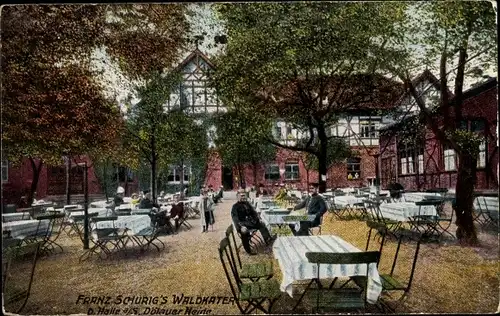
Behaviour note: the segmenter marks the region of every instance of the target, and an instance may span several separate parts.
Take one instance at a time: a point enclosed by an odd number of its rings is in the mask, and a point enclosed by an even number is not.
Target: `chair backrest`
[[[230,251],[228,250],[229,246],[229,239],[226,237],[220,241],[219,249],[219,257],[227,279],[229,284],[236,303],[241,311],[242,311],[238,298],[238,294],[240,287],[241,280],[239,278],[238,274],[234,268],[236,264],[232,260],[230,255]]]
[[[308,252],[305,254],[307,258],[310,263],[323,264],[368,264],[377,262],[380,255],[378,251],[369,251],[367,252],[347,252],[343,253],[317,252]]]
[[[15,204],[8,204],[3,207],[3,212],[4,214],[9,213],[16,213],[17,209],[17,205]]]
[[[115,215],[120,216],[126,216],[131,215],[131,213],[132,209],[130,208],[124,209],[126,208],[123,208],[119,209],[115,209],[114,211]]]
[[[229,225],[226,230],[225,235],[229,242],[229,249],[232,260],[236,263],[233,258],[236,257],[237,258],[239,267],[241,270],[242,264],[237,245],[236,240],[234,233],[234,229],[233,225]],[[233,255],[233,248],[235,252],[234,256]],[[237,270],[238,270],[236,266],[235,268]],[[231,244],[233,245],[235,246],[231,246]]]

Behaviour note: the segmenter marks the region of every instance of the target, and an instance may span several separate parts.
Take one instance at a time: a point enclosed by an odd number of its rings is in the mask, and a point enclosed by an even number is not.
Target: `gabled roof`
[[[176,67],[176,70],[181,70],[189,63],[197,58],[201,59],[213,69],[215,69],[214,65],[209,59],[206,55],[197,48],[189,55],[189,56]]]
[[[497,78],[491,78],[486,81],[468,89],[468,90],[464,91],[462,98],[464,102],[467,100],[493,88],[497,87]],[[417,114],[408,116],[400,122],[396,122],[385,126],[379,129],[381,132],[393,129],[398,127],[402,125],[409,120],[419,115]],[[450,102],[451,107],[454,105],[453,100],[455,99],[451,95]]]

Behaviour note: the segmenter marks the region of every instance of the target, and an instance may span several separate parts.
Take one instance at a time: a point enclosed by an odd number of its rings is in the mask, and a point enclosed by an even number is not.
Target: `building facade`
[[[405,105],[405,109],[409,109],[409,118],[401,122],[382,129],[380,139],[381,184],[383,188],[394,182],[400,183],[406,189],[421,190],[438,187],[454,189],[457,181],[457,171],[459,163],[457,153],[449,146],[440,142],[429,128],[425,128],[423,139],[412,144],[404,143],[402,137],[398,136],[398,132],[404,124],[413,118],[418,112],[418,106],[409,98]],[[479,150],[475,189],[498,189],[498,156],[497,133],[498,124],[497,117],[498,108],[497,99],[498,92],[496,79],[491,79],[486,82],[464,92],[462,110],[463,119],[459,128],[477,133],[483,138]],[[425,74],[416,79],[416,83],[424,95],[427,108],[436,105],[439,99],[439,86],[435,84],[437,79],[429,74]]]
[[[2,204],[14,204],[22,206],[27,204],[27,198],[29,194],[34,177],[33,167],[29,159],[23,159],[20,163],[15,165],[5,160],[2,163]],[[40,169],[36,193],[33,198],[38,199],[65,200],[67,175],[67,167],[63,164],[56,166],[50,166],[43,163]],[[84,170],[83,163],[87,161],[88,169],[88,191],[89,195],[104,195],[104,190],[103,185],[96,174],[97,172],[92,163],[86,156],[79,159],[72,159],[69,178],[70,182],[69,186],[71,196],[83,195],[84,191]],[[127,195],[138,191],[138,183],[136,175],[126,168],[122,167],[115,167],[108,171],[112,181],[125,188]],[[35,165],[38,166],[40,161],[35,159]],[[107,192],[112,196],[115,192]]]

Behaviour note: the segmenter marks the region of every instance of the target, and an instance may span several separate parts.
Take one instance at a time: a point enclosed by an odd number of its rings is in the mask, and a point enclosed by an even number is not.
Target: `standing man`
[[[200,215],[202,228],[202,232],[208,232],[208,227],[213,225],[215,221],[214,218],[213,207],[214,209],[214,203],[211,196],[208,195],[208,190],[204,187],[203,186],[201,190],[200,211]]]
[[[251,255],[257,254],[252,252],[250,244],[250,229],[258,229],[262,235],[267,245],[268,245],[275,239],[270,234],[269,230],[266,227],[260,220],[259,216],[248,201],[244,190],[238,190],[238,202],[233,205],[231,212],[231,216],[236,229],[240,234],[243,246],[246,252]]]
[[[312,183],[309,188],[310,194],[298,204],[293,208],[296,210],[306,208],[308,215],[315,215],[315,219],[311,222],[301,221],[299,230],[295,230],[295,225],[288,225],[291,229],[295,236],[305,236],[309,235],[309,228],[319,226],[321,223],[321,219],[324,214],[327,210],[326,204],[322,196],[318,194],[319,183]]]

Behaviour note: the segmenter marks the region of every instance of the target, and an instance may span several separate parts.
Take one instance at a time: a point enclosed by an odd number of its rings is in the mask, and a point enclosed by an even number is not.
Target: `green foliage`
[[[455,142],[459,146],[460,151],[470,153],[470,155],[476,157],[479,153],[479,147],[483,139],[476,133],[470,131],[457,129],[455,130],[446,132],[447,136]]]
[[[404,6],[394,3],[338,3],[322,2],[302,3],[275,3],[221,4],[216,6],[220,19],[226,23],[228,40],[225,52],[214,60],[217,70],[210,78],[224,104],[229,104],[237,100],[244,107],[260,113],[268,119],[280,119],[293,124],[298,130],[305,131],[309,138],[300,145],[285,146],[274,140],[274,145],[309,153],[319,158],[319,171],[325,175],[326,158],[330,141],[325,134],[326,129],[337,122],[339,115],[352,108],[389,103],[394,100],[399,84],[380,75],[377,70],[381,55],[385,54],[385,39],[394,33],[394,21],[404,18]]]
[[[264,163],[275,159],[276,152],[275,147],[269,143],[265,141],[271,134],[271,128],[272,124],[269,119],[261,115],[247,111],[243,108],[235,108],[220,115],[214,119],[217,137],[216,136],[215,143],[220,154],[224,165],[228,167],[237,166],[249,163]]]

